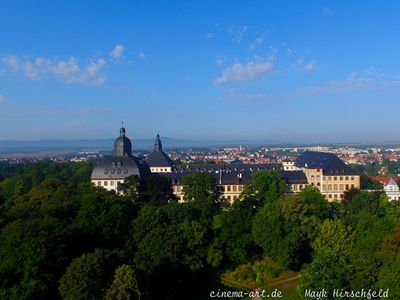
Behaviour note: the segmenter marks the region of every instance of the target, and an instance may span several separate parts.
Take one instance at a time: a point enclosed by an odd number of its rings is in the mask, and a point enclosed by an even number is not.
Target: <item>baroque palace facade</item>
[[[102,159],[98,162],[91,175],[91,180],[93,184],[111,191],[117,191],[118,183],[122,183],[126,177],[133,175],[143,177],[153,173],[157,173],[166,177],[170,180],[174,193],[180,201],[184,201],[181,182],[183,177],[194,172],[208,172],[213,175],[217,183],[221,188],[223,197],[231,202],[238,198],[247,182],[251,180],[251,173],[261,170],[270,170],[275,169],[286,183],[288,193],[297,193],[309,185],[316,187],[329,201],[340,200],[344,198],[344,193],[351,189],[360,189],[360,176],[350,167],[334,154],[323,152],[307,151],[301,154],[294,163],[272,164],[198,164],[176,165],[173,162],[163,150],[159,135],[157,135],[153,152],[145,159],[141,159],[132,155],[132,143],[126,136],[125,128],[121,127],[120,136],[115,140],[113,155]]]

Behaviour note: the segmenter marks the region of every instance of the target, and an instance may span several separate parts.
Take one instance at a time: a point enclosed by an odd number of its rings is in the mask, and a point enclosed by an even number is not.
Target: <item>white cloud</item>
[[[271,73],[274,69],[274,62],[275,58],[274,56],[270,56],[263,58],[257,56],[245,64],[239,62],[232,65],[228,68],[224,70],[223,74],[214,81],[214,84],[221,84],[229,82],[248,81],[257,79],[267,74],[267,73]]]
[[[262,35],[258,37],[249,45],[249,48],[252,50],[254,50],[261,45],[264,41],[264,35]]]
[[[115,59],[117,60],[121,58],[123,54],[124,50],[125,52],[125,47],[121,44],[117,44],[114,48],[110,53],[110,56]]]
[[[66,83],[89,84],[100,84],[105,82],[106,78],[101,72],[101,70],[107,62],[102,58],[98,58],[93,60],[86,66],[82,68],[76,58],[72,57],[66,60],[55,58],[51,59],[42,57],[29,58],[23,57],[19,57],[15,55],[6,55],[2,60],[11,70],[13,72],[19,72],[31,80],[36,80],[54,77],[59,80]]]
[[[293,50],[291,48],[287,48],[287,50],[286,51],[288,56],[291,56],[293,54]]]
[[[142,51],[140,51],[138,55],[138,57],[140,60],[144,60],[146,58],[146,54]]]

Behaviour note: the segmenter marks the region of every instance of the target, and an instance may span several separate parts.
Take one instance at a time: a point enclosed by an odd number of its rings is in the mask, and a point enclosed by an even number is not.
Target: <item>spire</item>
[[[158,133],[155,141],[154,151],[157,152],[161,152],[162,150],[162,145],[159,134]]]
[[[124,123],[122,120],[122,126],[120,130],[120,137],[121,137],[125,136],[126,132],[124,127]]]

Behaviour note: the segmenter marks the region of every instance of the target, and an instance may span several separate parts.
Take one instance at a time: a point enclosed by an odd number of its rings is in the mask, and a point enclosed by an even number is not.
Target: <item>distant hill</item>
[[[25,152],[48,151],[62,152],[69,151],[88,151],[93,150],[97,151],[102,150],[108,150],[113,149],[114,139],[108,139],[84,140],[47,140],[25,141],[10,140],[0,141],[0,152],[6,153],[15,152]],[[222,146],[236,145],[265,144],[270,144],[266,141],[257,143],[256,142],[236,141],[210,141],[174,139],[174,138],[163,137],[162,142],[165,149],[188,147],[199,147]],[[151,150],[154,146],[154,139],[131,139],[133,146],[133,150]]]

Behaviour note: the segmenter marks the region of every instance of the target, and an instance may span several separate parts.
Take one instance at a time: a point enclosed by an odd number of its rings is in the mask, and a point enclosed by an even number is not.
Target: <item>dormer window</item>
[[[117,164],[118,167],[121,167],[122,166],[122,162],[119,161]]]
[[[116,162],[112,162],[112,167],[115,167],[116,166]]]
[[[108,174],[109,170],[108,172],[108,169],[105,169],[104,172],[104,174]]]

